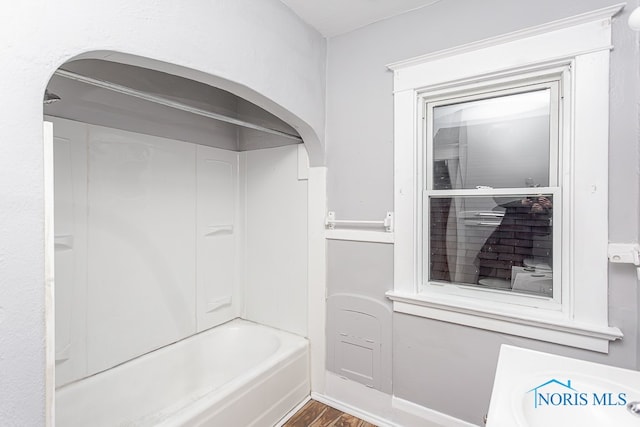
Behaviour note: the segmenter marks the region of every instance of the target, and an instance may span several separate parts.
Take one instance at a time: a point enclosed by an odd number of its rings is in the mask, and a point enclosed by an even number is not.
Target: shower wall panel
[[[239,218],[238,153],[197,145],[197,302],[197,329],[201,331],[238,316],[241,296],[240,289],[236,284],[239,280]]]
[[[76,301],[86,301],[87,258],[87,211],[86,198],[87,194],[86,145],[87,126],[64,121],[56,121],[56,134],[54,138],[54,162],[55,178],[54,182],[55,204],[55,272],[56,278],[55,291],[56,295],[55,306],[56,320],[55,327],[56,345],[55,352],[56,384],[62,384],[86,375],[87,366],[86,349],[86,304],[77,304]]]
[[[57,387],[91,375],[239,316],[304,336],[307,332],[307,184],[308,159],[304,145],[295,145],[240,153],[63,119],[51,118],[54,124],[55,150],[56,324]]]
[[[88,289],[87,308],[88,340],[88,375],[98,372],[149,351],[188,336],[196,330],[195,315],[196,238],[195,232],[196,178],[196,145],[172,140],[90,125],[88,149],[89,181],[88,204]]]
[[[241,212],[238,179],[238,153],[162,138],[55,118],[47,118],[54,123],[54,150],[56,262],[55,302],[56,306],[56,386],[88,376],[231,319],[238,316],[242,307],[238,275],[240,251],[239,216]]]
[[[246,196],[246,264],[245,306],[247,319],[305,336],[307,332],[307,208],[306,151],[302,145],[244,152],[246,168],[245,178]]]

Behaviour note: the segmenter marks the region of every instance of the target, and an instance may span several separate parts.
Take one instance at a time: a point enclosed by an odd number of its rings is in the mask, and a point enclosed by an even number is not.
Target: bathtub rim
[[[248,367],[244,372],[196,397],[187,393],[173,404],[158,403],[159,409],[116,419],[108,419],[105,423],[132,423],[139,425],[170,425],[178,425],[166,421],[196,404],[206,406],[198,402],[208,401],[210,405],[217,405],[227,396],[252,384],[274,370],[278,370],[300,358],[304,358],[305,372],[302,381],[307,396],[310,392],[309,342],[308,338],[242,318],[238,317],[219,325],[142,355],[104,371],[59,387],[55,396],[56,419],[66,423],[73,419],[73,415],[68,411],[59,411],[61,404],[73,407],[74,397],[85,391],[95,393],[95,397],[101,395],[100,388],[106,389],[101,393],[118,395],[117,387],[126,387],[127,371],[143,365],[147,371],[150,363],[153,370],[161,369],[166,354],[183,351],[191,344],[207,339],[231,328],[249,328],[269,332],[279,341],[278,347],[260,363]],[[197,394],[198,384],[191,391]],[[122,403],[122,408],[127,407],[132,410],[128,404]],[[103,402],[99,406],[110,405]]]

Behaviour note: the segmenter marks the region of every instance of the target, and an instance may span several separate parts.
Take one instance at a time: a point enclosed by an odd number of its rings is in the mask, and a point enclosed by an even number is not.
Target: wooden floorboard
[[[307,404],[292,416],[282,427],[376,427],[375,425],[343,412],[314,400],[310,400]]]

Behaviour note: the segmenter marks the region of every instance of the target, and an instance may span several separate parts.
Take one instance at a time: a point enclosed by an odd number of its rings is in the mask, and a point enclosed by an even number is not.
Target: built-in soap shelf
[[[226,296],[224,297],[217,298],[213,299],[210,299],[207,303],[206,309],[207,313],[213,312],[214,311],[222,307],[228,306],[231,305],[232,301],[232,297],[230,296]]]
[[[233,233],[234,228],[233,224],[226,224],[224,225],[210,225],[206,227],[206,231],[204,235],[206,237],[216,235],[216,234]]]
[[[73,248],[74,240],[72,235],[56,235],[54,238],[55,250],[59,251],[64,250],[72,250]]]
[[[71,344],[69,343],[59,350],[56,350],[55,355],[55,361],[56,363],[60,363],[65,361],[69,359],[70,355]]]

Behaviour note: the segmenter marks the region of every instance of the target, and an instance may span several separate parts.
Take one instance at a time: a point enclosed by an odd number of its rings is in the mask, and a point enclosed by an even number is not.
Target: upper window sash
[[[560,167],[559,150],[560,141],[561,109],[560,102],[562,98],[560,94],[563,76],[556,74],[551,81],[546,74],[542,78],[534,78],[493,86],[489,83],[485,83],[474,91],[469,91],[463,94],[458,90],[452,94],[441,93],[435,96],[430,95],[430,92],[423,93],[420,97],[424,120],[419,139],[425,142],[418,147],[419,157],[423,161],[421,179],[425,190],[432,194],[452,191],[450,190],[437,190],[433,189],[434,137],[433,132],[434,108],[449,105],[502,97],[510,95],[523,94],[548,89],[550,94],[549,129],[549,187],[559,186]],[[566,72],[569,68],[563,68],[562,73]],[[472,191],[476,189],[468,189]]]

